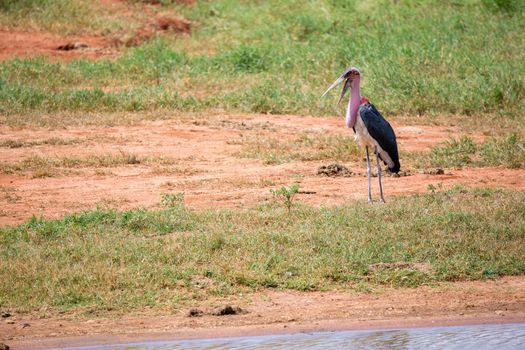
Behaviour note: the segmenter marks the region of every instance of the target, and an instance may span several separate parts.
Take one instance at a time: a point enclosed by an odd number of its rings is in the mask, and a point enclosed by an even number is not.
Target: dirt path
[[[20,223],[35,215],[50,218],[59,218],[68,213],[94,208],[99,205],[124,209],[138,207],[158,207],[163,193],[185,192],[186,206],[197,209],[221,207],[245,207],[271,199],[269,189],[298,182],[303,192],[298,199],[312,205],[335,205],[350,200],[366,200],[365,163],[361,158],[345,164],[360,176],[333,178],[316,175],[318,167],[332,161],[296,161],[275,165],[267,165],[261,160],[238,157],[247,140],[270,138],[292,140],[302,133],[313,135],[348,135],[339,118],[321,118],[290,116],[247,115],[213,115],[202,119],[173,116],[179,119],[148,122],[139,125],[112,127],[31,128],[17,129],[0,126],[0,161],[3,171],[0,175],[0,226]],[[525,189],[525,171],[500,168],[467,168],[459,170],[446,169],[444,175],[430,175],[413,171],[411,176],[383,179],[386,197],[428,192],[427,185],[441,183],[445,189],[458,183],[473,186]],[[455,129],[433,126],[401,125],[394,122],[401,151],[423,151],[454,136],[460,136]],[[134,157],[140,160],[134,164],[89,164],[67,167],[41,165],[42,160],[99,159],[107,157]],[[30,165],[28,171],[8,171],[9,167],[24,160]],[[402,159],[402,168],[411,168]],[[470,137],[480,138],[477,134]]]
[[[493,323],[525,322],[525,277],[506,277],[497,281],[473,282],[464,282],[412,289],[386,289],[372,293],[339,292],[335,291],[302,293],[298,292],[264,290],[255,294],[230,297],[226,300],[209,300],[201,308],[205,315],[198,317],[188,317],[188,310],[181,310],[168,314],[152,314],[147,312],[126,316],[113,315],[106,318],[88,319],[78,319],[71,315],[56,315],[44,318],[40,315],[15,315],[7,318],[14,323],[8,324],[4,321],[0,323],[0,333],[6,343],[14,349],[33,349],[66,346],[91,345],[151,340],[179,339],[303,332],[310,331],[409,327]],[[214,316],[208,313],[212,308],[230,303],[240,307],[247,312],[238,315]]]

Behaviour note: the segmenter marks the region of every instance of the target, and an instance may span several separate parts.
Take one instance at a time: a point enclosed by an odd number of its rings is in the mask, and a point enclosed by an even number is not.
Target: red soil
[[[168,165],[143,163],[103,168],[94,167],[63,169],[54,177],[34,178],[39,175],[30,171],[17,174],[0,174],[0,216],[0,224],[18,224],[34,215],[60,219],[65,213],[75,212],[106,205],[123,209],[138,207],[158,207],[162,193],[184,192],[187,206],[197,209],[224,207],[244,207],[272,199],[270,189],[296,182],[300,183],[302,191],[297,200],[314,205],[336,205],[351,200],[366,201],[366,177],[360,176],[333,178],[316,175],[318,167],[331,161],[298,161],[276,165],[265,165],[261,160],[240,158],[236,155],[242,148],[243,140],[266,136],[293,139],[303,132],[326,134],[347,134],[339,119],[290,116],[246,115],[208,115],[205,120],[192,119],[145,122],[139,125],[111,127],[74,127],[57,129],[39,128],[14,129],[4,126],[0,128],[0,140],[32,141],[56,138],[77,142],[66,145],[43,145],[15,148],[0,148],[0,162],[12,164],[31,156],[54,158],[61,157],[84,157],[126,153],[142,158],[171,158],[173,164]],[[386,176],[383,180],[386,199],[392,196],[427,193],[429,184],[441,184],[445,189],[457,184],[475,187],[499,187],[525,190],[525,170],[500,168],[465,168],[461,169],[445,169],[445,175],[431,175],[413,171],[411,176],[395,178]],[[457,135],[454,129],[431,126],[407,126],[394,123],[401,151],[428,150],[431,146]],[[365,174],[365,164],[361,158],[347,164],[354,172]],[[376,197],[377,187],[373,180],[373,193]],[[405,170],[411,166],[401,161]]]

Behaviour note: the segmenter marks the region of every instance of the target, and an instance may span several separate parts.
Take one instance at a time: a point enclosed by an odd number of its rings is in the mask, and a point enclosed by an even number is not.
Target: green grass
[[[393,199],[385,205],[367,205],[363,203],[351,203],[345,206],[317,208],[295,203],[289,214],[280,204],[263,205],[249,209],[194,212],[185,208],[180,201],[161,210],[137,209],[121,212],[101,208],[55,220],[32,219],[23,225],[0,228],[0,278],[5,282],[0,285],[0,307],[24,311],[34,310],[45,305],[52,310],[78,309],[87,312],[102,310],[126,311],[145,307],[175,308],[216,295],[225,296],[261,288],[275,288],[300,290],[359,289],[385,285],[414,287],[444,281],[484,279],[525,273],[525,193],[496,190],[456,188],[448,191],[434,191],[425,195]]]
[[[471,138],[463,137],[460,140],[452,139],[443,145],[437,146],[432,148],[431,152],[424,154],[413,154],[408,156],[416,159],[416,167],[442,167],[449,168],[467,166],[476,167],[497,166],[501,166],[509,168],[525,168],[525,140],[516,134],[511,134],[506,137],[490,138],[480,144],[476,144]]]
[[[26,31],[29,30],[46,31],[60,35],[103,34],[108,34],[132,28],[134,21],[117,13],[112,13],[103,5],[96,2],[85,0],[2,0],[0,3],[0,25]]]
[[[469,116],[490,115],[487,119],[497,126],[498,119],[511,118],[520,122],[525,108],[525,86],[521,72],[525,72],[525,12],[523,2],[507,0],[426,1],[418,2],[408,0],[340,1],[334,0],[241,2],[230,0],[199,2],[191,6],[177,6],[165,1],[167,7],[173,7],[195,23],[191,36],[157,39],[125,52],[121,59],[92,62],[83,60],[66,63],[52,63],[42,59],[21,59],[0,63],[0,113],[8,123],[28,114],[64,112],[181,111],[223,111],[325,115],[342,113],[334,107],[335,95],[321,100],[320,95],[345,67],[351,64],[359,67],[363,74],[363,94],[369,97],[385,115],[414,114],[429,116],[440,114]],[[10,5],[7,16],[15,16],[16,5]],[[49,2],[56,9],[60,1]]]

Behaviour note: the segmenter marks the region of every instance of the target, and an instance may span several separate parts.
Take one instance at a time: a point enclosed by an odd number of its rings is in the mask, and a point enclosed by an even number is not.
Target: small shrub
[[[288,187],[284,186],[277,190],[271,189],[270,192],[278,199],[282,201],[287,209],[288,213],[290,213],[293,202],[295,196],[299,191],[300,186],[298,184],[294,184]]]

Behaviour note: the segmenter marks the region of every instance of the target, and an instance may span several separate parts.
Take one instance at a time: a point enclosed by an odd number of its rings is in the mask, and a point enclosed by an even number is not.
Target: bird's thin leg
[[[383,195],[381,177],[381,169],[379,157],[378,153],[376,151],[377,168],[377,172],[379,184],[380,196],[380,201],[381,203],[385,203],[385,201]]]
[[[367,167],[368,187],[368,203],[372,203],[371,188],[371,168],[369,156],[368,146],[366,146],[365,149],[366,153]]]

